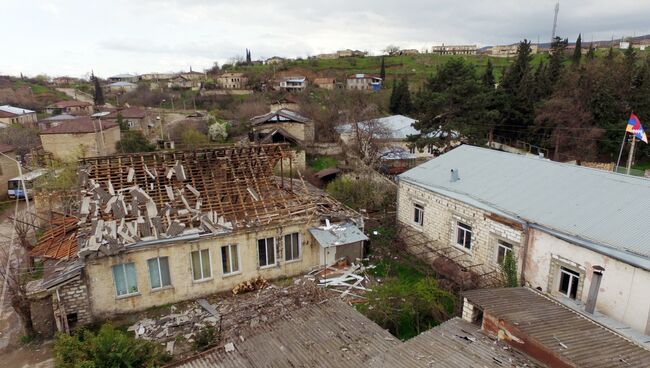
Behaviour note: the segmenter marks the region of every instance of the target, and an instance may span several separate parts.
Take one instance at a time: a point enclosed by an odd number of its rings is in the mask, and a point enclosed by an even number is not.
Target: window
[[[258,239],[258,252],[259,266],[262,267],[271,266],[275,264],[275,245],[274,238],[270,237],[263,239]]]
[[[294,233],[288,234],[284,236],[285,258],[286,261],[290,261],[299,259],[301,255],[301,250],[300,237],[298,232]]]
[[[147,261],[149,269],[149,274],[151,286],[151,289],[156,289],[171,285],[168,261],[168,257],[159,257],[157,258],[152,258]]]
[[[504,261],[507,254],[513,251],[513,246],[510,244],[502,240],[498,239],[497,242],[497,264],[502,265]]]
[[[211,278],[211,270],[210,253],[208,249],[202,249],[204,250],[195,251],[191,252],[191,258],[193,277],[193,281],[198,281],[207,279]]]
[[[239,271],[239,261],[238,246],[235,244],[221,247],[222,267],[222,271],[224,275],[234,273]]]
[[[423,206],[418,204],[414,204],[414,217],[413,219],[415,224],[422,226],[423,225],[424,217],[424,208]]]
[[[465,224],[461,222],[457,222],[457,236],[456,243],[461,246],[471,251],[471,244],[472,230],[471,226]]]
[[[112,268],[114,280],[117,296],[122,296],[127,295],[134,294],[138,293],[136,278],[135,263],[126,263],[113,266]]]
[[[580,276],[579,273],[564,267],[560,267],[560,275],[559,292],[568,297],[572,299],[576,299]]]

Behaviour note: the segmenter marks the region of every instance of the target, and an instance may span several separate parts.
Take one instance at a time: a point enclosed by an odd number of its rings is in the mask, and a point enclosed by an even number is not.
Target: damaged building
[[[323,193],[297,180],[274,175],[293,155],[286,144],[270,144],[185,151],[145,153],[80,159],[79,165],[80,204],[77,216],[56,220],[34,249],[32,256],[45,259],[51,271],[43,281],[41,292],[50,295],[59,329],[64,330],[99,319],[230,290],[239,283],[257,277],[272,279],[297,275],[341,257],[355,258],[363,255],[363,220],[361,216]]]
[[[591,313],[600,312],[629,326],[640,333],[650,334],[650,295],[646,292],[650,281],[650,250],[645,232],[650,226],[650,217],[646,216],[650,202],[650,180],[532,157],[464,145],[399,175],[397,220],[402,227],[402,235],[410,251],[431,262],[439,273],[458,282],[467,289],[497,285],[506,254],[514,254],[521,283],[542,290],[570,305],[575,305]]]

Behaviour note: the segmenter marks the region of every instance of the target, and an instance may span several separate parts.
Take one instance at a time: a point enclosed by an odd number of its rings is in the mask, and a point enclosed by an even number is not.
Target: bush
[[[193,348],[197,351],[201,351],[206,350],[209,346],[215,342],[216,338],[216,332],[214,327],[210,326],[206,326],[199,331],[195,337],[193,344]]]
[[[369,179],[362,178],[354,180],[347,177],[339,177],[327,185],[326,192],[346,205],[354,209],[365,209],[369,211],[378,211],[385,210],[393,206],[396,201],[396,188],[393,187],[386,183],[373,181]]]
[[[62,368],[76,368],[87,367],[100,368],[153,367],[160,366],[170,360],[170,356],[163,352],[161,347],[152,342],[134,338],[106,323],[96,334],[87,330],[83,330],[74,335],[57,334],[54,346],[54,354],[56,366]]]
[[[397,278],[388,279],[383,284],[376,286],[364,295],[368,298],[368,303],[359,305],[358,310],[379,325],[387,329],[395,336],[404,340],[416,336],[422,332],[437,325],[448,318],[454,312],[455,299],[454,295],[439,288],[436,279],[429,277],[425,277],[413,282],[406,282]]]
[[[154,151],[156,147],[149,142],[142,133],[141,131],[122,131],[121,134],[121,140],[116,143],[116,150],[121,153],[126,153],[147,152]]]

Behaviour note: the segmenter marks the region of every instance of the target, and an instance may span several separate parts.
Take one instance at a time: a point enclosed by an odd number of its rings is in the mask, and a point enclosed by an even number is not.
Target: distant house
[[[380,77],[367,74],[355,74],[348,77],[346,83],[346,89],[351,90],[374,91],[378,91],[381,89],[382,81]]]
[[[129,92],[134,90],[137,88],[137,84],[135,84],[130,82],[122,81],[118,81],[120,82],[115,82],[110,84],[106,86],[107,90],[111,91],[112,92]]]
[[[137,75],[127,74],[119,74],[109,77],[108,80],[110,82],[122,82],[137,83],[138,79],[139,79]]]
[[[519,44],[513,44],[511,45],[499,45],[492,47],[491,52],[491,56],[498,57],[512,57],[516,55]],[[538,53],[539,49],[537,44],[530,44],[531,52],[534,55]]]
[[[79,79],[70,77],[64,76],[60,77],[57,77],[52,79],[52,84],[57,87],[68,86],[78,81],[78,80]]]
[[[199,90],[201,86],[201,82],[200,79],[193,79],[186,77],[182,75],[179,75],[169,80],[168,84],[168,88],[187,89],[195,90]]]
[[[248,78],[242,73],[225,73],[220,75],[215,79],[220,88],[225,89],[232,89],[237,90],[246,88],[248,84]]]
[[[296,111],[300,111],[299,101],[291,95],[286,95],[278,100],[271,103],[269,107],[270,107],[270,112],[275,112],[282,109],[286,109]]]
[[[285,62],[286,60],[285,58],[277,57],[279,56],[275,56],[265,60],[265,64],[274,65],[281,64]]]
[[[36,123],[37,119],[37,115],[35,111],[30,110],[18,107],[7,105],[2,105],[0,108],[0,123],[7,125],[14,124],[18,124],[26,126],[32,126]]]
[[[287,142],[299,145],[314,142],[314,123],[308,118],[295,111],[287,109],[280,109],[280,110],[252,118],[250,122],[254,142],[265,143],[274,143]]]
[[[339,57],[337,53],[326,53],[322,54],[319,54],[314,56],[314,58],[319,59],[325,60],[328,59],[336,59]]]
[[[18,168],[16,162],[10,159],[16,157],[15,147],[8,145],[4,144],[0,144],[0,151],[3,155],[0,155],[0,199],[6,199],[8,195],[8,181],[11,179],[19,176]]]
[[[200,80],[205,79],[206,75],[205,73],[198,72],[194,71],[190,68],[190,72],[182,72],[178,74],[180,76],[188,80]]]
[[[93,105],[92,103],[76,100],[66,100],[60,101],[47,106],[45,110],[46,113],[51,115],[66,114],[92,114],[93,110]]]
[[[322,77],[320,78],[315,78],[314,81],[314,85],[320,88],[326,89],[328,90],[332,90],[336,88],[336,78]]]
[[[308,84],[307,78],[303,76],[294,76],[290,77],[286,77],[281,79],[278,84],[277,89],[282,90],[289,92],[301,92],[305,90]]]
[[[139,76],[139,79],[145,81],[160,81],[172,79],[175,75],[176,74],[168,73],[146,73],[148,74],[143,74]]]
[[[398,52],[399,55],[417,55],[420,53],[419,50],[415,49],[403,49]]]
[[[359,57],[366,56],[367,52],[356,50],[347,49],[345,50],[341,50],[337,51],[337,54],[339,58],[350,57]]]
[[[118,117],[122,118],[129,130],[137,130],[141,131],[146,135],[151,129],[155,127],[155,124],[150,113],[146,109],[138,107],[131,107],[129,108],[121,109],[113,111],[102,117],[102,121],[108,121],[117,123]]]
[[[431,49],[431,53],[439,55],[473,55],[477,54],[477,45],[446,45],[442,44],[441,46],[433,46]]]
[[[54,115],[44,119],[37,122],[38,129],[42,131],[58,125],[65,121],[74,120],[78,118],[78,116],[67,114],[62,114],[58,115]]]
[[[63,159],[77,159],[79,156],[88,157],[100,156],[113,154],[117,151],[115,145],[121,138],[119,125],[115,122],[95,120],[88,117],[80,117],[76,119],[65,121],[40,133],[40,139],[44,150],[53,154],[56,158]]]

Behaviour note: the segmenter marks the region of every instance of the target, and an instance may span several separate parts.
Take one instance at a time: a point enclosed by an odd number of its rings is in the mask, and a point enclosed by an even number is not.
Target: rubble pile
[[[351,297],[360,301],[365,300],[364,293],[372,290],[367,287],[370,282],[369,278],[366,274],[366,270],[375,266],[364,267],[362,264],[353,264],[349,265],[345,262],[337,261],[333,265],[320,268],[308,273],[305,277],[315,282],[318,286],[327,288],[329,290],[340,293],[341,298]]]
[[[266,288],[269,284],[268,281],[260,276],[241,283],[237,285],[232,289],[232,293],[236,295],[257,290]]]

